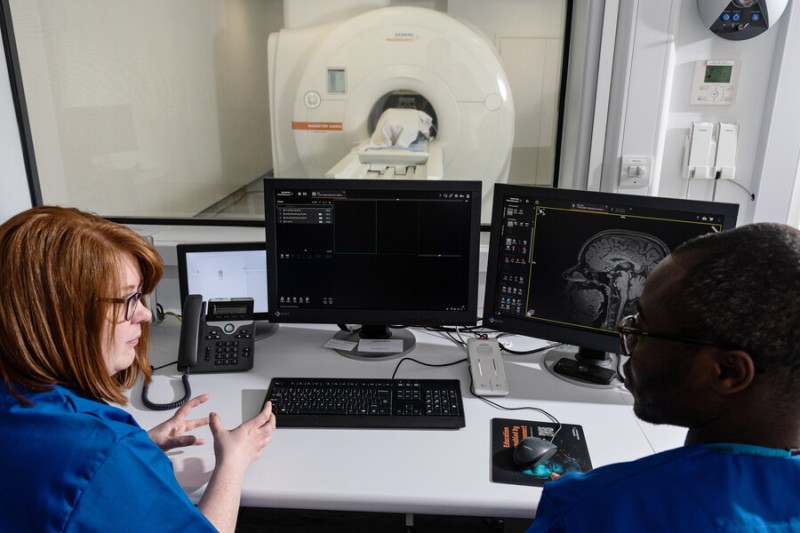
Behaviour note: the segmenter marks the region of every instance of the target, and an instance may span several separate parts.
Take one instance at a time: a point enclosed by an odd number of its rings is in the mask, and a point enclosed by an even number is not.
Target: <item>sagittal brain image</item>
[[[649,234],[622,230],[607,230],[596,234],[584,242],[577,257],[577,264],[563,272],[568,310],[571,316],[577,323],[607,329],[614,329],[622,317],[635,313],[635,307],[643,289],[646,278],[659,262],[668,255],[669,249],[663,241]]]

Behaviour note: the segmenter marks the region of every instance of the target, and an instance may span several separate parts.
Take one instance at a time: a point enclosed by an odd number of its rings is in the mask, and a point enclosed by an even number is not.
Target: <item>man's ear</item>
[[[755,375],[755,366],[751,357],[745,350],[717,348],[709,351],[711,356],[711,361],[714,366],[714,378],[711,385],[716,391],[722,394],[734,394],[743,391],[752,383]]]

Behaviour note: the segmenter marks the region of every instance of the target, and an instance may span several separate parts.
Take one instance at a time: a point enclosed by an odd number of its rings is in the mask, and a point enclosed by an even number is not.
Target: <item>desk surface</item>
[[[548,421],[542,414],[529,410],[508,412],[495,409],[470,394],[467,362],[444,368],[430,368],[406,360],[397,373],[398,378],[460,378],[467,426],[459,430],[315,429],[279,427],[264,454],[247,470],[242,491],[243,506],[528,518],[534,515],[541,488],[491,482],[490,422],[493,417]],[[551,413],[563,423],[582,425],[594,467],[634,459],[681,445],[686,430],[672,427],[656,427],[637,420],[630,407],[632,400],[627,391],[584,388],[565,383],[540,366],[542,353],[528,356],[503,355],[511,394],[496,401],[507,407],[535,406]],[[207,392],[211,399],[194,411],[199,418],[212,410],[219,413],[225,426],[231,429],[260,410],[271,377],[390,377],[400,360],[362,361],[351,359],[323,347],[336,330],[329,326],[282,325],[274,335],[256,342],[255,369],[243,373],[191,375],[192,396]],[[178,480],[193,500],[198,500],[211,474],[215,462],[209,428],[201,428],[194,433],[207,441],[205,445],[170,452]],[[429,363],[445,363],[467,358],[465,350],[436,333],[414,328],[417,345],[408,356]],[[177,359],[179,325],[173,322],[151,328],[151,359],[155,367]],[[175,366],[156,371],[149,395],[153,402],[170,402],[182,395],[182,386]],[[140,401],[141,382],[131,392],[127,409],[146,430],[166,419],[172,412],[150,412]],[[543,345],[542,341],[512,336],[516,351]]]

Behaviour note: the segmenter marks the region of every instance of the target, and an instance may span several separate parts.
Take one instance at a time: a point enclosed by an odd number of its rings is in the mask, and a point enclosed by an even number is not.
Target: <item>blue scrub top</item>
[[[217,531],[189,499],[176,480],[171,462],[128,413],[118,408],[84,398],[68,388],[57,386],[52,391],[34,392],[16,387],[34,406],[20,405],[0,378],[0,469],[3,481],[0,485],[0,531],[104,531],[127,532],[164,531]]]
[[[737,531],[800,532],[800,457],[793,457],[786,451],[739,445],[694,445],[659,453],[636,461],[605,466],[586,473],[572,473],[545,485],[535,518],[528,532],[616,532]]]

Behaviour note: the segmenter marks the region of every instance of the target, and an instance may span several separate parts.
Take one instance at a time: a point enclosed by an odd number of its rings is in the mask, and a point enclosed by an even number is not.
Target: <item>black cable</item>
[[[142,401],[145,406],[150,409],[159,411],[177,409],[186,403],[191,397],[191,389],[188,377],[188,369],[187,372],[182,375],[182,379],[184,390],[184,394],[182,398],[173,402],[160,404],[150,401],[148,397],[149,389],[149,385],[146,383],[143,384],[141,396]],[[158,369],[177,363],[175,362],[158,367]],[[151,372],[157,370],[156,368],[151,366]]]
[[[424,329],[432,331],[438,331],[443,332],[447,331],[454,332],[462,331],[467,332],[471,332],[475,330],[482,330],[484,329],[482,325],[477,325],[475,326],[452,327],[444,326],[426,326]]]
[[[555,439],[562,428],[562,425],[556,417],[543,409],[531,406],[513,407],[507,407],[499,404],[489,399],[474,392],[474,383],[471,366],[469,367],[470,383],[470,393],[475,397],[481,400],[485,403],[497,409],[505,411],[514,411],[531,410],[544,415],[557,425],[557,427],[550,440],[551,444]]]
[[[480,395],[474,393],[474,382],[472,372],[472,368],[468,366],[470,381],[470,385],[469,389],[471,394],[489,405],[497,409],[507,411],[512,411],[531,410],[544,415],[557,425],[557,427],[551,439],[552,443],[563,426],[556,417],[543,409],[529,406],[517,407],[509,407],[503,406]],[[462,359],[448,363],[438,364],[427,363],[408,357],[400,360],[396,366],[391,379],[395,379],[397,372],[404,361],[412,361],[418,364],[429,367],[445,367],[467,362],[468,358]],[[546,349],[550,347],[538,349],[541,350]]]
[[[443,367],[452,366],[466,361],[469,359],[461,359],[453,362],[441,364],[437,364],[427,363],[408,357],[407,357],[400,360],[396,366],[391,379],[395,379],[395,377],[402,363],[406,361],[412,361],[421,365],[431,367]]]
[[[726,179],[722,180],[736,185],[745,191],[750,197],[750,201],[755,201],[756,197],[755,194],[745,187],[745,186],[734,179]],[[721,180],[721,171],[716,171],[714,179],[715,181],[713,193],[712,197],[712,201],[714,201],[716,194],[716,186],[717,182]]]
[[[498,343],[501,350],[509,353],[515,355],[525,355],[534,354],[543,351],[549,350],[549,349],[563,345],[565,343],[555,343],[542,347],[531,350],[525,351],[518,351],[512,350],[504,346],[502,343]]]
[[[172,365],[176,365],[177,363],[177,361],[173,361],[169,363],[167,363],[158,367],[153,367],[151,364],[151,372],[165,368]]]

